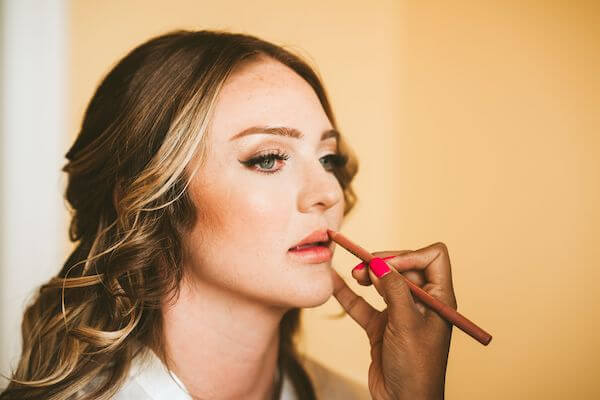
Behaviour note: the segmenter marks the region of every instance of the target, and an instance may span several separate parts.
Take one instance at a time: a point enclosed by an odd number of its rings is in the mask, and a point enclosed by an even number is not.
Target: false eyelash
[[[289,159],[289,155],[278,151],[271,152],[254,157],[246,161],[242,161],[243,164],[249,167],[253,167],[254,165],[259,164],[263,161],[273,158],[279,160],[285,160]],[[348,157],[339,153],[333,153],[325,156],[322,158],[328,158],[333,165],[332,169],[342,168],[348,161]],[[257,172],[268,174],[273,174],[281,171],[281,169],[272,171],[256,169]]]
[[[273,158],[279,160],[285,160],[289,159],[289,155],[278,150],[272,151],[252,158],[246,161],[242,161],[243,164],[249,167],[253,167],[255,165],[260,163],[265,160]],[[281,170],[269,171],[256,169],[257,172],[268,174],[271,174],[279,172]]]

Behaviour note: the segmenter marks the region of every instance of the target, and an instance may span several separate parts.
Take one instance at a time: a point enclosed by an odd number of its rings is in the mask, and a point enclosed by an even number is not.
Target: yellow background
[[[377,1],[371,2],[325,1],[111,1],[79,0],[70,2],[69,141],[75,137],[85,107],[102,76],[129,50],[151,37],[176,28],[216,28],[248,33],[288,46],[310,58],[317,67],[330,94],[340,127],[360,157],[360,170],[354,185],[360,201],[341,230],[369,250],[416,249],[440,240],[449,247],[459,311],[495,336],[487,348],[455,328],[449,358],[446,387],[448,399],[600,399],[599,374],[600,260],[600,213],[597,206],[600,199],[600,4],[596,1]],[[334,299],[321,307],[305,311],[302,350],[335,369],[366,384],[370,359],[367,337],[348,315],[339,321],[327,317],[342,310]],[[350,282],[349,270],[358,260],[338,247],[333,264]],[[353,288],[381,309],[384,305],[373,288],[363,288],[351,282]]]

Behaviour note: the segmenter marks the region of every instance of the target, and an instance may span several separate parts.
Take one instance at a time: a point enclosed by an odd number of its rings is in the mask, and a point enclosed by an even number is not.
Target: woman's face
[[[331,258],[316,260],[287,251],[315,231],[329,229],[338,230],[343,218],[344,202],[343,191],[331,168],[331,155],[337,153],[336,136],[322,134],[331,130],[332,126],[311,86],[287,66],[267,57],[240,66],[227,80],[219,95],[207,138],[210,151],[204,164],[196,174],[190,186],[190,193],[198,211],[197,223],[189,236],[185,238],[187,269],[192,272],[192,280],[245,298],[280,307],[309,307],[324,303],[332,295]],[[251,127],[283,127],[300,132],[301,138],[266,133],[264,128],[250,134],[235,136]],[[274,154],[287,158],[272,157],[256,161],[255,157],[265,154]],[[330,243],[331,255],[335,246]]]

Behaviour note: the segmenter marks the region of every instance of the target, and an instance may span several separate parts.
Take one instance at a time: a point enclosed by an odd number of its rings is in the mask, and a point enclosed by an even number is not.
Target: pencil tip
[[[333,239],[333,235],[334,236],[336,232],[330,229],[327,229],[327,233],[329,237]]]

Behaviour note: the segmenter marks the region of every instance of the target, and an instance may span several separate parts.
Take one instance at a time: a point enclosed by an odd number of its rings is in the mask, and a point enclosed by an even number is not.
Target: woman
[[[212,31],[175,31],[150,40],[130,52],[105,77],[87,107],[80,133],[68,153],[66,197],[73,211],[69,237],[78,244],[58,275],[40,288],[36,299],[26,310],[22,324],[23,344],[21,359],[1,399],[253,399],[376,398],[442,398],[451,327],[413,301],[398,271],[414,270],[406,275],[455,308],[447,251],[438,244],[413,252],[385,252],[378,255],[399,254],[387,262],[396,268],[378,279],[374,265],[352,273],[362,285],[374,284],[388,304],[388,311],[378,312],[353,294],[330,266],[334,247],[325,230],[337,230],[356,200],[350,183],[358,168],[354,157],[337,130],[334,117],[320,79],[305,62],[282,48],[252,36]],[[368,390],[296,353],[294,343],[301,308],[322,305],[332,294],[367,332],[373,347]]]

